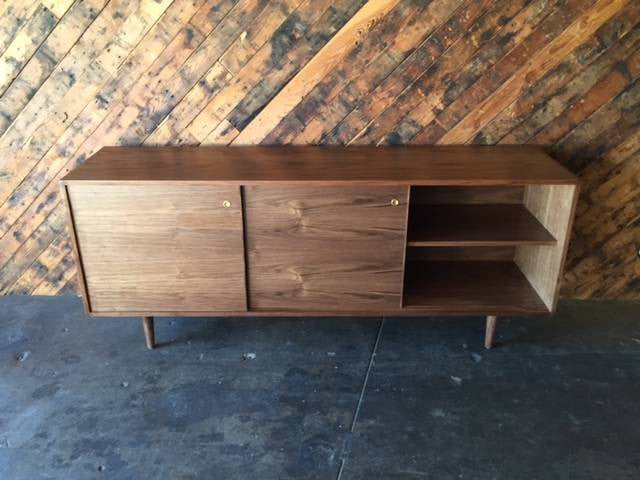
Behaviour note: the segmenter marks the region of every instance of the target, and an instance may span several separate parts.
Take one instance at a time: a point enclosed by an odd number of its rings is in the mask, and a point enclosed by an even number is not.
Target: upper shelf
[[[465,204],[435,205],[415,205],[411,207],[407,246],[488,246],[535,245],[554,245],[557,241],[534,216],[522,204]]]
[[[176,182],[204,182],[231,185],[354,185],[515,185],[538,184],[577,184],[577,178],[546,154],[539,146],[414,146],[380,147],[367,146],[339,147],[287,146],[282,147],[248,146],[244,147],[105,147],[65,177],[63,181],[111,182],[169,181]]]

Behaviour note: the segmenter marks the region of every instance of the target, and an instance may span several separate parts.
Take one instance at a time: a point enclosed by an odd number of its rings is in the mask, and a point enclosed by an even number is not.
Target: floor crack
[[[348,434],[343,445],[343,453],[339,469],[337,475],[336,480],[341,480],[342,474],[349,454],[351,450],[352,437],[354,432],[356,423],[360,412],[369,378],[374,363],[384,324],[386,318],[382,316],[379,326],[375,341],[371,353],[366,373],[363,382],[359,398],[356,407]]]

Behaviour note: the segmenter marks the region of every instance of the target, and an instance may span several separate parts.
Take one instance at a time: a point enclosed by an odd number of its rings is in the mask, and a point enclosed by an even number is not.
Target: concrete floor
[[[220,319],[156,319],[156,335],[161,348],[147,352],[139,319],[86,319],[78,298],[0,297],[0,479],[344,479],[640,479],[640,303],[563,302],[555,317],[499,319],[496,348],[489,352],[482,349],[483,318],[398,319],[394,318]]]

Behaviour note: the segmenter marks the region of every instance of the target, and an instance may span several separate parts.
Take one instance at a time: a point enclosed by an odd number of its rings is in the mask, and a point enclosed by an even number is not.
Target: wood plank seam
[[[366,132],[368,127],[384,114],[393,104],[390,102],[389,106],[380,112],[374,117],[354,136],[348,141],[348,145],[355,142]],[[410,92],[427,73],[433,64],[431,64],[409,84],[405,88],[396,98],[401,98],[403,94]],[[439,55],[439,59],[443,57],[455,47],[455,45],[462,41],[460,37]],[[500,32],[504,26],[497,29],[490,38],[492,38]],[[479,21],[489,13],[485,11]],[[380,139],[377,144],[381,143],[382,139]],[[525,9],[524,5],[521,9]],[[476,48],[480,48],[479,44]]]

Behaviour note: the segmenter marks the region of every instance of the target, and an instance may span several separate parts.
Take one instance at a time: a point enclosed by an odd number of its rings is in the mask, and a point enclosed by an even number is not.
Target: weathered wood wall
[[[76,268],[72,260],[57,179],[104,145],[299,143],[304,144],[387,144],[532,143],[544,145],[584,181],[563,289],[564,296],[622,298],[640,298],[640,81],[640,2],[630,0],[121,0],[4,0],[0,5],[0,293],[54,294],[76,290]]]

